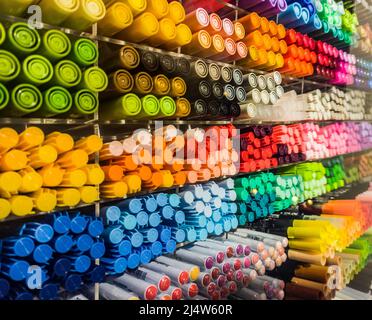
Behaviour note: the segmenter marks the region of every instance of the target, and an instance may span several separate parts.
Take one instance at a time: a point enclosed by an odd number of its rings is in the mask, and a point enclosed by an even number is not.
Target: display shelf
[[[97,121],[94,119],[69,119],[47,118],[13,118],[1,117],[0,120],[0,125],[12,124],[23,125],[29,124],[36,125],[88,125],[93,124]]]

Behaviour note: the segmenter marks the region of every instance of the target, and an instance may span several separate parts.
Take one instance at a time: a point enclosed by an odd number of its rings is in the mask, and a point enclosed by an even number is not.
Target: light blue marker
[[[136,248],[140,247],[143,243],[144,240],[143,237],[142,233],[136,230],[132,230],[134,231],[127,231],[126,237],[130,240],[132,247]]]
[[[169,227],[163,226],[159,226],[157,229],[159,233],[159,239],[164,243],[165,243],[171,239],[171,229]]]
[[[171,220],[174,215],[175,211],[171,206],[167,205],[162,208],[161,209],[160,211],[164,219]]]
[[[208,219],[208,221],[206,227],[208,234],[212,234],[214,232],[215,224],[212,219]]]
[[[185,224],[190,226],[205,227],[207,223],[207,218],[203,215],[196,215],[192,214],[194,215],[187,215],[185,220]]]
[[[186,234],[184,230],[183,229],[175,228],[171,228],[171,233],[172,239],[173,239],[178,243],[184,242],[186,237]]]
[[[201,240],[202,241],[206,240],[208,236],[208,232],[206,228],[197,228],[195,229],[197,236],[197,240]]]
[[[41,243],[46,243],[50,241],[53,238],[54,232],[53,228],[49,225],[48,224],[32,223],[25,223],[22,228],[20,232],[20,235],[26,235],[38,242]]]
[[[186,239],[188,242],[192,242],[196,241],[196,237],[197,237],[195,229],[191,227],[185,226],[180,227],[186,232]]]
[[[160,241],[156,241],[154,242],[150,245],[148,245],[149,249],[151,250],[153,257],[156,257],[162,254],[162,243]]]
[[[157,201],[158,206],[163,207],[168,204],[168,195],[165,193],[159,193],[155,195],[156,203]]]
[[[229,217],[223,217],[223,220],[222,218],[224,232],[229,232],[231,229],[231,223]]]
[[[166,254],[170,253],[174,253],[176,249],[176,241],[175,241],[171,239],[169,240],[165,243],[163,245],[163,252]]]
[[[216,223],[215,225],[214,234],[218,236],[222,234],[223,232],[223,224],[221,223]]]
[[[142,205],[141,199],[135,198],[131,199],[129,199],[122,201],[116,205],[122,210],[120,211],[128,211],[133,214],[136,214],[142,210],[143,210]]]
[[[119,274],[125,272],[125,271],[127,268],[127,259],[123,257],[118,257],[120,258],[111,259],[113,258],[101,258],[100,261],[100,265],[101,263],[105,267],[109,274]]]
[[[147,212],[155,212],[157,210],[158,206],[156,199],[153,197],[149,197],[145,198],[142,198],[141,200],[145,207]]]
[[[111,226],[107,228],[106,228],[103,233],[103,237],[106,241],[111,243],[113,244],[117,244],[121,242],[123,240],[124,236],[123,230],[116,226]]]
[[[147,213],[145,211],[141,211],[136,215],[137,223],[138,227],[143,227],[147,225],[149,221],[149,217]]]
[[[119,223],[123,226],[124,230],[133,230],[136,228],[137,222],[136,216],[127,212],[123,211],[119,220]]]
[[[161,216],[156,212],[154,212],[149,215],[148,222],[149,226],[154,227],[154,228],[160,225],[161,221]]]
[[[171,207],[176,208],[180,206],[181,199],[179,195],[175,194],[171,194],[170,196],[169,194],[169,203]]]
[[[105,222],[105,224],[112,224],[118,221],[120,217],[121,213],[121,210],[116,206],[109,206],[102,208],[100,213],[103,218]]]
[[[143,242],[146,243],[151,243],[155,242],[158,238],[159,237],[159,233],[158,233],[157,229],[153,228],[148,228],[140,230],[143,236]]]

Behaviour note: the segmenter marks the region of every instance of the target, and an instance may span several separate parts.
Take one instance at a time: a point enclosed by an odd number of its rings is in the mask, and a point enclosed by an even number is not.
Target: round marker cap
[[[149,215],[144,211],[140,211],[136,216],[137,224],[140,226],[144,226],[148,224],[149,220]]]
[[[4,279],[0,278],[0,300],[1,300],[7,297],[10,289],[10,286],[8,281]],[[1,35],[1,30],[0,32],[0,37]]]
[[[140,257],[137,253],[133,253],[129,255],[127,259],[127,267],[130,269],[134,269],[139,266],[140,262]]]
[[[58,291],[59,289],[58,285],[54,284],[47,284],[43,286],[39,293],[39,296],[40,300],[54,300],[58,295]]]
[[[104,255],[105,251],[105,245],[101,242],[94,242],[91,247],[89,252],[91,257],[94,259],[98,259],[102,257]]]
[[[150,248],[151,248],[152,253],[154,256],[158,256],[161,255],[162,251],[162,246],[161,242],[157,241],[153,242],[155,243],[152,243]]]
[[[44,243],[48,242],[53,238],[54,232],[53,228],[49,225],[45,224],[38,226],[35,231],[35,237],[36,241],[41,242],[39,243]]]
[[[31,254],[35,247],[34,243],[32,239],[27,237],[22,237],[16,241],[13,248],[16,255],[20,257],[25,257]]]
[[[76,241],[76,245],[79,251],[84,252],[90,249],[93,244],[93,238],[86,234],[82,234],[84,235],[79,236]]]
[[[73,243],[72,237],[68,235],[64,235],[60,236],[55,239],[54,248],[58,253],[66,253],[72,249]]]
[[[177,222],[175,223],[182,224],[185,220],[185,215],[183,211],[178,211],[175,213],[174,220]]]
[[[59,258],[55,263],[53,268],[55,275],[60,276],[58,277],[63,277],[68,273],[71,268],[71,263],[68,259],[64,258]]]
[[[100,283],[104,281],[105,277],[105,267],[103,266],[96,266],[90,273],[90,281],[94,283]]]
[[[160,233],[160,240],[165,243],[166,242],[170,240],[171,238],[171,230],[167,228],[163,228]]]
[[[49,245],[45,244],[37,245],[33,253],[33,258],[35,261],[35,262],[43,264],[47,263],[51,258],[52,256],[53,250]]]
[[[88,221],[84,217],[80,216],[75,216],[71,221],[71,231],[76,234],[82,233],[85,229],[87,225]]]
[[[140,263],[142,264],[146,264],[150,262],[152,258],[152,254],[151,250],[145,249],[141,251],[140,258]]]
[[[124,272],[127,268],[127,260],[125,258],[121,257],[121,258],[116,259],[114,263],[114,272],[119,274]]]
[[[143,235],[140,233],[138,232],[134,232],[136,233],[132,234],[131,239],[131,243],[133,247],[137,248],[141,246],[143,242]]]
[[[71,222],[70,218],[67,216],[60,216],[56,218],[53,224],[53,228],[56,233],[62,234],[66,233],[70,230]]]
[[[197,235],[195,230],[194,229],[191,229],[187,230],[187,241],[192,242],[196,241]]]
[[[185,231],[182,229],[178,229],[175,233],[174,237],[177,243],[180,243],[185,241],[186,235]]]
[[[132,250],[132,246],[130,241],[126,240],[123,240],[119,245],[119,251],[120,255],[125,256],[129,255],[130,254]]]
[[[28,275],[28,270],[30,265],[25,261],[18,261],[10,265],[9,274],[9,276],[12,280],[17,281],[25,280]]]
[[[81,276],[75,274],[71,274],[73,275],[68,276],[65,281],[64,284],[64,288],[69,292],[73,292],[77,291],[81,288],[82,284],[82,280]]]
[[[101,235],[104,229],[103,223],[99,220],[94,220],[90,222],[88,226],[88,230],[89,234],[93,237],[97,237]]]
[[[165,249],[167,253],[174,253],[176,249],[176,241],[172,240],[168,240],[170,241],[167,241],[165,245]]]
[[[84,255],[80,255],[82,256],[77,257],[73,265],[74,265],[76,272],[83,273],[85,273],[89,268],[91,264],[91,260],[88,256]]]
[[[130,214],[125,216],[123,221],[123,225],[126,230],[131,230],[135,229],[136,225],[137,225],[137,221],[136,216]]]

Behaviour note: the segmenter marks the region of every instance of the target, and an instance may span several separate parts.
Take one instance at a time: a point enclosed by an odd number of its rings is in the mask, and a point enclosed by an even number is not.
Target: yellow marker
[[[322,238],[324,237],[325,229],[322,227],[288,227],[287,230],[287,234],[289,238]]]
[[[147,1],[145,0],[120,0],[120,2],[122,2],[129,6],[132,12],[134,17],[138,16],[140,14],[146,10],[147,5]]]
[[[100,192],[102,197],[107,199],[112,198],[123,198],[128,192],[128,188],[127,184],[123,181],[120,181],[116,182],[106,182],[100,185]]]
[[[168,188],[168,187],[172,187],[174,183],[174,178],[170,171],[166,170],[161,170],[160,172],[162,173],[163,177],[162,183],[161,187]]]
[[[80,0],[41,0],[38,4],[41,8],[43,15],[43,22],[53,25],[59,25],[65,21],[70,15],[76,12],[79,8]]]
[[[168,42],[163,44],[163,47],[169,50],[174,50],[175,48],[184,46],[189,44],[192,40],[192,33],[189,27],[185,24],[181,23],[176,26],[176,37],[172,40],[168,41]]]
[[[65,133],[57,132],[53,132],[46,136],[45,141],[44,139],[44,144],[49,145],[55,148],[58,154],[61,154],[68,151],[72,150],[74,146],[74,141],[71,135]]]
[[[88,155],[86,151],[80,149],[76,149],[65,153],[61,156],[60,156],[56,162],[60,166],[65,169],[78,169],[84,167],[88,162]]]
[[[57,204],[57,194],[56,190],[43,188],[31,194],[32,200],[33,198],[34,208],[37,210],[41,212],[49,212],[55,209],[55,208]]]
[[[31,198],[27,196],[19,195],[15,195],[17,196],[14,196],[10,199],[11,211],[14,215],[19,216],[24,216],[32,213],[33,206],[33,202]]]
[[[132,25],[116,35],[117,38],[133,42],[134,43],[139,43],[157,34],[159,30],[159,22],[153,14],[149,12],[145,12],[134,19]]]
[[[30,161],[29,164],[32,167],[36,169],[40,168],[52,163],[56,160],[58,155],[56,149],[53,147],[49,145],[43,145],[29,150],[29,155],[28,157]]]
[[[40,145],[43,143],[44,139],[44,134],[42,130],[36,127],[29,127],[23,131],[19,136],[19,141],[16,147],[16,148],[21,150],[25,150],[25,151]]]
[[[169,12],[169,5],[167,1],[168,0],[147,0],[147,6],[146,11],[150,12],[155,15],[155,17],[159,20],[165,17]]]
[[[184,21],[185,17],[185,10],[181,3],[177,1],[171,1],[173,2],[169,3],[169,11],[166,17],[170,18],[171,19],[176,23],[174,24],[178,24]]]
[[[42,169],[38,170],[38,172],[41,176],[43,181],[43,186],[46,187],[55,187],[59,185],[62,181],[64,172],[65,170],[61,169],[60,166],[52,164],[42,168]]]
[[[75,143],[75,149],[79,149],[83,150],[89,155],[99,151],[102,147],[103,143],[101,138],[96,135],[90,135],[90,136],[83,138],[79,140]]]
[[[28,162],[27,153],[23,151],[15,149],[13,149],[4,154],[0,159],[0,171],[17,171],[22,169],[26,167]]]
[[[324,253],[327,249],[323,241],[316,239],[311,239],[307,240],[289,240],[289,247],[295,249],[303,250],[308,251],[315,251],[319,252]]]
[[[22,178],[21,187],[20,185],[19,192],[23,193],[27,193],[32,192],[39,190],[42,186],[43,182],[42,176],[32,168],[31,167],[27,167],[27,168],[20,170],[19,173]]]
[[[5,127],[0,129],[0,154],[4,153],[16,146],[18,144],[19,138],[18,134],[14,129]]]
[[[78,169],[74,170],[66,170],[63,176],[63,178],[62,182],[59,186],[66,187],[74,187],[78,188],[83,186],[86,182],[87,181],[87,177],[86,173],[82,170],[81,169]]]
[[[137,175],[127,175],[123,177],[123,181],[125,182],[128,187],[128,192],[129,194],[141,191],[141,180],[139,176]]]
[[[22,183],[22,179],[19,173],[13,172],[14,171],[11,171],[0,174],[0,191],[4,191],[6,193],[17,193]]]
[[[5,199],[0,198],[0,220],[4,219],[8,217],[11,211],[11,205],[9,201]]]
[[[79,189],[81,197],[81,201],[87,204],[89,204],[99,200],[99,194],[97,188],[92,186],[86,186],[79,188]]]
[[[121,2],[116,2],[107,9],[106,15],[103,19],[99,21],[98,26],[98,33],[107,36],[112,36],[121,31],[129,26],[133,23],[133,15],[131,10],[129,6]]]
[[[72,188],[65,188],[61,189],[57,189],[57,206],[62,207],[72,207],[77,205],[80,201],[80,193],[78,189]]]
[[[196,281],[198,279],[200,272],[200,268],[196,266],[192,267],[189,271],[190,280],[192,281]]]
[[[100,0],[80,0],[80,4],[78,10],[73,13],[64,21],[62,25],[68,28],[75,29],[80,31],[84,31],[86,30],[95,23],[104,18],[106,13],[106,9],[104,3]]]
[[[18,16],[20,16],[26,12],[28,7],[33,4],[35,4],[39,1],[35,0],[1,0],[0,3],[0,13],[7,15]]]
[[[88,165],[80,169],[84,171],[87,177],[87,180],[85,184],[90,185],[99,185],[104,181],[105,177],[104,172],[100,167],[98,164],[88,164]]]
[[[167,18],[163,18],[163,19],[159,21],[159,30],[157,34],[148,39],[148,43],[153,46],[156,47],[161,45],[176,38],[176,28],[175,24],[172,19]]]

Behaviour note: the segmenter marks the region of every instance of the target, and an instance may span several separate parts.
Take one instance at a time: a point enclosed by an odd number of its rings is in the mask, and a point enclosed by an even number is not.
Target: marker
[[[171,280],[168,276],[147,270],[143,268],[140,268],[135,271],[130,274],[132,274],[138,278],[139,278],[145,281],[150,282],[157,285],[158,289],[162,292],[167,291],[169,288],[171,284]]]
[[[53,62],[60,60],[68,56],[71,51],[72,46],[70,39],[66,35],[66,34],[58,30],[48,30],[43,34],[41,44],[40,53],[48,59]]]
[[[201,8],[197,8],[197,9],[187,14],[185,18],[184,23],[189,26],[192,32],[194,33],[202,29],[206,28],[209,24],[209,17],[208,13],[205,9]]]
[[[112,284],[106,283],[100,283],[99,285],[99,289],[100,297],[104,298],[106,300],[139,300],[139,297],[134,293],[128,290],[126,290]]]
[[[164,273],[171,278],[171,280],[179,285],[185,284],[189,282],[189,275],[187,271],[183,271],[180,269],[155,262],[150,262],[152,263],[147,264],[145,268],[145,269],[149,269],[155,271],[155,272]]]
[[[176,48],[185,46],[189,44],[192,40],[192,34],[188,25],[186,24],[181,23],[181,24],[176,25],[176,34],[175,38],[167,42],[162,45],[165,49],[174,51]]]
[[[148,43],[153,46],[156,47],[160,46],[169,41],[171,41],[175,39],[177,34],[176,32],[176,28],[175,24],[172,19],[166,18],[164,18],[159,21],[159,29],[158,33],[154,35],[147,40]]]
[[[121,32],[115,35],[118,38],[124,40],[130,41],[136,43],[140,42],[145,41],[149,38],[155,35],[159,32],[159,23],[156,17],[152,13],[148,12],[145,12],[135,17],[132,24]]]
[[[76,12],[79,8],[79,1],[73,0],[68,2],[58,1],[53,1],[51,2],[47,0],[43,0],[38,3],[41,9],[44,14],[43,18],[43,22],[52,25],[60,25],[72,14]]]
[[[31,29],[26,23],[22,22],[17,22],[11,24],[7,31],[7,36],[4,43],[5,47],[19,56],[28,56],[36,52],[39,48],[41,43],[41,39],[39,33],[35,29]]]
[[[198,279],[200,273],[200,269],[199,267],[192,264],[187,263],[183,261],[178,260],[169,258],[164,256],[159,256],[161,257],[157,257],[156,261],[170,266],[174,266],[183,270],[186,269],[188,270],[190,278],[190,281],[196,281],[196,279]]]
[[[39,111],[44,117],[49,117],[61,114],[66,113],[71,109],[73,101],[72,97],[68,90],[62,87],[55,86],[48,89],[47,91],[43,92],[43,104]]]
[[[111,37],[128,27],[133,23],[133,15],[130,6],[122,2],[115,2],[111,6],[107,8],[105,17],[99,21],[98,26],[98,33],[106,36]]]
[[[81,31],[85,31],[95,23],[104,18],[106,14],[106,9],[104,3],[100,0],[93,0],[89,2],[84,2],[80,5],[78,10],[69,15],[67,19],[63,21],[62,26]]]
[[[171,19],[173,20],[175,24],[179,24],[183,22],[185,19],[185,10],[182,4],[176,1],[177,2],[173,1],[168,4],[169,7],[169,11],[166,17]]]
[[[53,84],[64,87],[69,88],[77,86],[80,82],[82,78],[82,74],[80,69],[78,65],[72,61],[68,60],[63,60],[59,62],[54,66],[54,75],[52,81]]]

